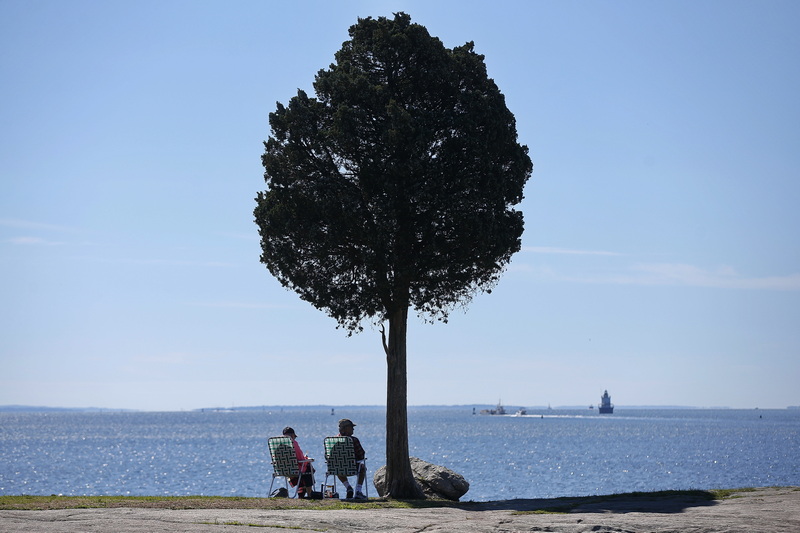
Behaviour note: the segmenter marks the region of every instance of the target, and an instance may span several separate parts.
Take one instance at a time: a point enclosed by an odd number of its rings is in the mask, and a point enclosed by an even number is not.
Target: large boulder
[[[469,484],[463,476],[447,468],[430,463],[415,457],[410,457],[411,467],[414,477],[426,496],[432,498],[446,499],[456,501],[469,490]],[[381,496],[386,495],[386,467],[382,466],[376,471],[373,480],[375,486]]]

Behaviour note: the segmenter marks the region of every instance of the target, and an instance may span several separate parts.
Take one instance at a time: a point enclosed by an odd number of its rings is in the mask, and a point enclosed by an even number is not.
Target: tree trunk
[[[389,342],[384,346],[387,356],[387,401],[386,424],[386,496],[398,499],[425,499],[424,494],[414,479],[409,458],[407,410],[407,361],[406,344],[408,309],[407,305],[392,313],[389,318]]]

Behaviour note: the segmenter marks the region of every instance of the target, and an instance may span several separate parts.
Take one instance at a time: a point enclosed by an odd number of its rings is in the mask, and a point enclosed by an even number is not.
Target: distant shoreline
[[[180,410],[145,410],[118,408],[84,407],[61,407],[18,405],[2,405],[0,409],[0,413],[117,413],[202,412],[237,412],[299,410],[333,409],[348,410],[380,410],[386,407],[381,405],[275,405],[253,406],[223,407],[208,407]],[[765,410],[800,410],[800,406],[772,407],[765,408],[759,407],[738,408],[723,406],[715,406],[707,407],[703,406],[653,405],[615,405],[615,410]],[[488,404],[466,404],[462,405],[409,405],[408,409],[445,409],[452,410],[461,409],[465,410],[480,409],[495,406]],[[566,410],[575,411],[594,411],[586,406],[520,406],[532,411]],[[509,406],[508,409],[516,409],[516,406]]]

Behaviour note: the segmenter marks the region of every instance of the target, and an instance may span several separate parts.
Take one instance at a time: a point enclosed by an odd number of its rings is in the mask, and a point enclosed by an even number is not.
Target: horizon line
[[[234,406],[228,407],[220,406],[159,410],[128,408],[98,407],[69,407],[9,404],[0,406],[0,412],[50,412],[54,411],[71,412],[138,412],[142,413],[175,412],[202,412],[251,411],[275,409],[340,409],[385,409],[386,405],[374,404],[363,404],[359,405],[349,404],[338,405],[328,404],[311,404]],[[800,409],[800,405],[789,405],[782,407],[762,407],[756,406],[748,407],[712,406],[638,404],[623,405],[615,404],[613,408],[622,410],[631,409],[713,410],[769,410]],[[469,409],[481,407],[492,407],[494,404],[478,403],[471,404],[409,404],[407,408],[446,408],[451,409],[462,408]],[[530,410],[552,411],[557,410],[575,410],[596,412],[594,406],[574,405],[542,406],[518,406]],[[516,404],[506,407],[516,408]]]

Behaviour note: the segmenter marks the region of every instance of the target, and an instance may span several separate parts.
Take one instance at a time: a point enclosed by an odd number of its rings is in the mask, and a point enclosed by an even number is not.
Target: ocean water
[[[470,482],[470,490],[461,500],[485,501],[497,499],[557,497],[675,489],[702,489],[786,485],[800,486],[800,410],[617,409],[613,415],[600,415],[592,411],[547,410],[523,416],[473,415],[471,408],[413,408],[409,408],[409,454],[457,471]],[[272,473],[266,439],[279,434],[286,424],[295,428],[304,451],[317,460],[317,485],[324,478],[323,437],[336,434],[338,418],[347,417],[357,423],[356,432],[365,448],[370,476],[385,463],[385,411],[379,408],[331,408],[279,408],[244,411],[143,413],[131,412],[72,413],[0,413],[0,495],[186,495],[267,496]],[[377,494],[370,484],[370,496]]]

